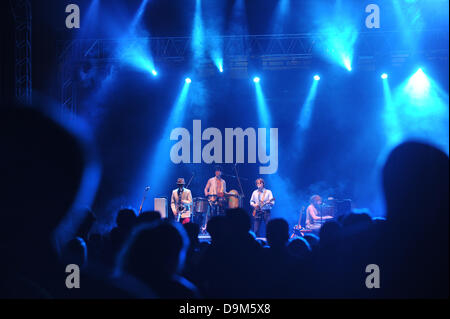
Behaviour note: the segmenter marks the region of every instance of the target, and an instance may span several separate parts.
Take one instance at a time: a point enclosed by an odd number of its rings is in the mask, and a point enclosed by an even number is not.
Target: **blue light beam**
[[[173,107],[164,127],[162,135],[154,152],[152,151],[153,157],[150,168],[150,174],[147,180],[150,181],[150,185],[152,185],[153,193],[159,196],[164,189],[163,180],[167,173],[170,163],[170,151],[172,144],[169,137],[172,129],[182,126],[185,113],[186,102],[190,86],[190,82],[185,81],[182,89]]]
[[[298,126],[299,125],[301,130],[304,131],[308,129],[309,128],[313,110],[314,108],[314,102],[316,97],[318,85],[320,79],[321,78],[316,75],[314,78],[314,80],[311,85],[309,92],[301,110],[298,122]]]

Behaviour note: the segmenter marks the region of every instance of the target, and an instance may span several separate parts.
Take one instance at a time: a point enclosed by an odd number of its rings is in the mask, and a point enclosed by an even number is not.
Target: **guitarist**
[[[252,194],[250,201],[250,205],[254,208],[253,212],[254,222],[254,232],[257,237],[259,237],[260,227],[263,221],[266,227],[271,215],[271,210],[275,202],[272,192],[268,189],[265,188],[265,183],[262,178],[258,178],[255,182],[257,188]]]
[[[184,188],[185,182],[184,178],[177,178],[177,184],[178,188],[172,191],[171,202],[171,208],[174,215],[175,220],[179,221],[183,224],[190,222],[191,212],[191,208],[193,200],[192,199],[192,195],[190,189]]]

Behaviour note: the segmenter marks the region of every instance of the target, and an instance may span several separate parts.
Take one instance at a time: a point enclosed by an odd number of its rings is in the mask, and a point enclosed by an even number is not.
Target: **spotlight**
[[[388,74],[387,73],[383,73],[381,76],[382,79],[387,79],[388,78]]]
[[[419,68],[415,74],[410,77],[406,86],[406,90],[412,97],[417,98],[423,98],[427,96],[429,92],[430,88],[430,82],[428,78],[421,68]]]
[[[151,72],[153,76],[157,76],[158,74],[156,70],[154,68]]]
[[[189,77],[185,79],[185,82],[189,84],[189,83],[193,82],[192,81]]]
[[[219,68],[219,72],[222,73],[223,73],[223,68],[221,65]]]
[[[258,77],[254,77],[253,80],[254,83],[259,83],[260,82],[260,78]]]
[[[319,75],[315,75],[314,78],[315,81],[319,81],[320,80],[320,76]]]
[[[345,68],[349,71],[352,71],[351,62],[349,58],[344,58],[344,62],[343,60]]]

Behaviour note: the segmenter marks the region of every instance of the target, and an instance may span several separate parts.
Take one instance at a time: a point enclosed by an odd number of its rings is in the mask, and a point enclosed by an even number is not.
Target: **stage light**
[[[319,81],[320,80],[320,76],[319,75],[315,75],[314,78],[315,81]]]
[[[343,60],[345,68],[349,71],[352,71],[351,62],[349,58],[344,58],[344,60]]]
[[[193,81],[191,80],[189,77],[185,79],[185,82],[189,84]]]
[[[260,82],[260,78],[258,77],[254,77],[253,80],[254,83],[259,83]]]
[[[259,77],[255,77],[254,79],[255,85],[254,84],[256,94],[257,106],[259,123],[260,127],[270,127],[271,125],[271,120],[270,111],[265,98],[263,91],[263,89],[259,82]]]
[[[157,76],[158,74],[156,70],[154,68],[151,72],[153,76]]]
[[[219,53],[217,49],[211,52],[213,62],[217,68],[220,73],[223,73],[224,69],[223,68],[223,58],[221,58]]]
[[[382,79],[387,79],[388,78],[388,74],[387,73],[383,73],[381,76]]]
[[[396,145],[403,140],[413,138],[423,140],[439,146],[448,154],[449,146],[448,138],[449,126],[448,92],[444,89],[426,73],[426,69],[418,68],[412,75],[396,86],[395,90],[392,91],[392,97],[389,99],[383,115],[386,123],[386,134],[391,145]],[[387,79],[381,82],[386,88],[390,82]]]
[[[419,68],[415,73],[414,75],[410,77],[407,84],[405,89],[406,91],[411,97],[416,98],[422,98],[427,96],[430,90],[430,83],[428,78],[421,68]]]
[[[336,11],[334,15],[328,15],[326,5],[323,5],[323,11],[326,16],[321,17],[326,19],[321,23],[319,28],[314,32],[321,34],[321,42],[325,50],[321,50],[321,54],[331,62],[335,63],[348,71],[352,71],[352,66],[355,48],[359,33],[355,17],[348,14],[346,8],[350,9],[350,5],[345,5],[345,10],[343,5],[339,5],[341,8]]]

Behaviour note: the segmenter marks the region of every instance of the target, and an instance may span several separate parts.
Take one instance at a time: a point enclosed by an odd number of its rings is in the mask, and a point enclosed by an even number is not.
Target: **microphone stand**
[[[192,173],[192,175],[189,181],[188,182],[188,183],[185,188],[187,188],[187,190],[194,177],[195,173],[196,172]],[[193,220],[193,211],[191,211],[192,218]]]
[[[243,208],[242,207],[242,200],[245,196],[244,193],[240,180],[237,169],[237,164],[235,164],[234,167],[235,172],[239,187],[240,187],[241,194],[239,200],[239,207]]]
[[[186,188],[188,188],[190,184],[194,177],[195,173],[193,173],[189,181],[188,180],[188,185],[187,183]]]
[[[144,190],[143,199],[142,199],[140,207],[138,213],[138,217],[141,214],[143,207],[144,202],[146,198],[146,194],[150,188],[149,186],[146,186]]]

